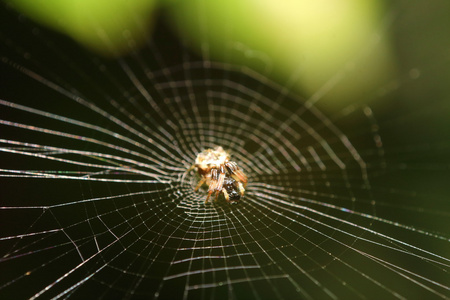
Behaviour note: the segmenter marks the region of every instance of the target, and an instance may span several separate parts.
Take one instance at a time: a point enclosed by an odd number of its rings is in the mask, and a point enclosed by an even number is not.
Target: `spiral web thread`
[[[395,185],[383,185],[377,180],[384,175],[402,169],[401,161],[392,161],[392,156],[421,154],[433,147],[395,145],[387,150],[380,131],[395,124],[408,125],[400,116],[380,123],[369,104],[352,105],[330,115],[320,111],[314,104],[289,92],[289,85],[277,85],[260,73],[224,62],[211,61],[205,51],[200,59],[178,45],[176,54],[163,52],[157,33],[144,50],[114,61],[100,60],[84,52],[75,55],[34,26],[24,30],[32,46],[1,33],[8,50],[2,56],[2,66],[19,78],[21,87],[29,87],[33,96],[13,86],[14,95],[1,96],[2,202],[0,212],[3,225],[1,230],[0,295],[37,298],[126,298],[241,299],[344,298],[387,297],[394,298],[429,297],[444,298],[449,296],[448,232],[432,224],[427,227],[413,220],[397,221],[395,214],[432,215],[440,225],[449,217],[448,211],[422,204],[423,195]],[[193,192],[199,178],[189,169],[199,151],[217,146],[225,147],[249,179],[245,196],[239,205],[229,206],[222,200],[205,206],[205,191]],[[259,59],[264,56],[254,53],[248,59]],[[436,165],[427,163],[428,169],[436,170]],[[232,45],[233,52],[243,45]]]

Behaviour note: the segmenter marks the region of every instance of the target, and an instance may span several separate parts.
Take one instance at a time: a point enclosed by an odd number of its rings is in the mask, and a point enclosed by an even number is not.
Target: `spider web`
[[[445,298],[449,297],[449,163],[448,105],[443,62],[448,65],[448,59],[406,62],[401,82],[380,87],[361,102],[330,113],[320,108],[321,90],[311,98],[300,97],[286,84],[275,83],[263,72],[210,59],[207,52],[197,56],[188,51],[160,23],[145,48],[120,59],[101,59],[57,35],[42,29],[2,6],[2,18],[12,25],[1,30],[2,50],[1,128],[0,293],[2,298],[39,298],[226,299]],[[188,170],[199,151],[222,145],[249,177],[245,196],[239,205],[230,206],[223,201],[205,206],[205,193],[194,191],[198,178]],[[401,15],[395,17],[400,33],[411,25]],[[248,58],[269,65],[264,55],[253,53]],[[229,52],[243,46],[231,45]]]

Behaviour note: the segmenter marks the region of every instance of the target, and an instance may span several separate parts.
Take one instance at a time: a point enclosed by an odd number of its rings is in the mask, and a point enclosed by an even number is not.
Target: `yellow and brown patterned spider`
[[[228,203],[233,204],[238,202],[244,194],[247,181],[247,177],[239,168],[235,162],[231,161],[229,153],[219,146],[213,149],[207,149],[198,154],[194,164],[190,169],[196,169],[201,178],[196,187],[195,192],[204,184],[208,185],[208,193],[205,204],[209,202],[211,195],[215,192],[215,202],[221,192]]]

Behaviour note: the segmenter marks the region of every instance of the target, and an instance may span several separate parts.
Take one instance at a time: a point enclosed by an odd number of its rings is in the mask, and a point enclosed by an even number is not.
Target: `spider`
[[[222,193],[228,203],[233,204],[238,202],[244,194],[247,181],[247,177],[239,168],[235,162],[231,161],[229,153],[219,146],[213,149],[207,149],[198,154],[196,158],[195,163],[190,169],[196,169],[201,178],[196,187],[195,192],[204,184],[208,185],[208,193],[205,204],[209,202],[211,196],[215,191],[215,201],[217,201],[219,194]]]

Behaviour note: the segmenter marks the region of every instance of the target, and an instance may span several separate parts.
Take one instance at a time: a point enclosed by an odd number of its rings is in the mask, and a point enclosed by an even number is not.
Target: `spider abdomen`
[[[230,177],[226,177],[224,181],[224,185],[223,186],[225,189],[227,193],[228,197],[228,202],[232,203],[236,203],[240,200],[241,196],[241,195],[239,191],[239,187],[237,183],[234,179]]]

